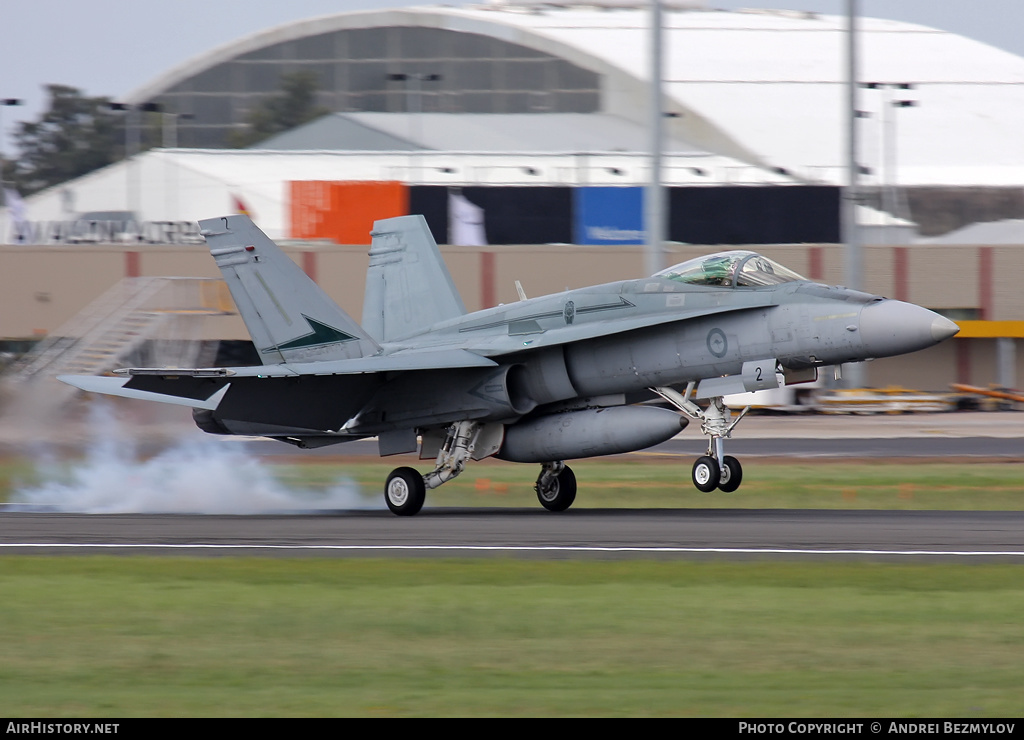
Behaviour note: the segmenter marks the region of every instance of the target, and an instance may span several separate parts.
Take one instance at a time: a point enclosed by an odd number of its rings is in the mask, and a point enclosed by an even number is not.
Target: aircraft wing
[[[122,397],[154,401],[210,410],[217,408],[233,381],[240,380],[310,376],[352,376],[416,370],[434,370],[496,367],[497,362],[465,350],[410,349],[387,355],[340,360],[226,368],[131,368],[115,371],[116,376],[60,375],[58,380],[83,390]]]
[[[283,363],[275,365],[234,367],[230,368],[132,368],[114,371],[116,374],[134,376],[189,377],[203,378],[216,377],[291,377],[303,375],[348,375],[372,373],[483,367],[494,367],[499,363],[464,349],[441,349],[427,348],[402,350],[388,355],[373,356],[343,360]]]

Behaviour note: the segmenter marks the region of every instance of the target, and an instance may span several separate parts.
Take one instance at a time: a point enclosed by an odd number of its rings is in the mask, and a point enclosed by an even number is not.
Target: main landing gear
[[[387,480],[385,487],[385,500],[390,510],[395,514],[401,516],[412,516],[419,512],[425,500],[425,493],[426,489],[423,477],[415,469],[408,467],[399,467],[392,471]]]
[[[426,490],[435,488],[459,475],[474,452],[478,441],[485,427],[478,422],[464,421],[450,425],[437,457],[434,470],[426,475],[420,475],[415,469],[408,467],[399,467],[392,471],[387,480],[385,487],[385,500],[390,510],[395,514],[401,516],[412,516],[419,512],[424,503]]]
[[[434,470],[423,476],[411,467],[399,467],[391,472],[385,485],[385,500],[391,512],[402,517],[416,515],[424,504],[426,490],[435,488],[456,477],[463,471],[467,463],[479,449],[482,457],[493,453],[501,446],[500,427],[469,421],[463,421],[450,425],[437,457]],[[576,494],[576,480],[572,470],[561,461],[544,463],[535,486],[539,502],[550,511],[564,511],[573,504]]]
[[[572,470],[561,461],[543,463],[541,473],[537,480],[535,488],[540,504],[550,511],[560,512],[569,508],[575,499],[577,486],[575,476]]]
[[[742,467],[736,458],[724,454],[724,439],[731,436],[732,431],[749,410],[748,406],[732,421],[722,396],[710,397],[708,408],[702,409],[689,399],[695,385],[691,381],[683,395],[669,387],[656,387],[650,389],[683,413],[701,423],[701,432],[709,436],[708,453],[698,458],[692,467],[692,480],[698,491],[709,492],[717,489],[727,492],[737,491],[742,481]]]

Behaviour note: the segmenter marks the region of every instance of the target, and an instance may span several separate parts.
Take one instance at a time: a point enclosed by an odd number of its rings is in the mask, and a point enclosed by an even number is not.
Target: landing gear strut
[[[470,421],[461,421],[449,426],[437,457],[434,470],[423,476],[411,467],[398,467],[390,473],[385,486],[385,500],[392,513],[401,516],[412,516],[419,512],[424,503],[426,490],[435,488],[459,475],[477,450],[482,457],[492,454],[500,447],[503,429],[500,425],[488,425]],[[563,511],[571,506],[575,499],[577,486],[574,472],[561,461],[543,463],[535,488],[540,503],[549,511]]]
[[[435,488],[457,476],[462,472],[468,459],[472,456],[477,441],[483,426],[477,422],[464,421],[453,424],[448,428],[446,437],[437,457],[434,470],[426,475],[420,475],[415,469],[407,467],[396,468],[388,477],[385,487],[385,500],[389,508],[394,514],[402,516],[412,516],[419,512],[424,503],[426,490]]]
[[[700,422],[702,433],[709,436],[708,452],[695,461],[692,471],[692,480],[696,488],[703,492],[709,492],[717,488],[725,492],[732,492],[738,489],[742,480],[742,468],[736,457],[724,455],[724,439],[731,436],[732,431],[750,409],[746,408],[734,419],[730,420],[729,411],[722,396],[710,397],[707,409],[702,409],[689,399],[695,384],[690,382],[683,395],[669,387],[655,387],[650,389],[683,413]]]

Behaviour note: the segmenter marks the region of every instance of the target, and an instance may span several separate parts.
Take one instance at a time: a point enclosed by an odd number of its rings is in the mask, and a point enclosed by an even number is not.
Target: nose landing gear
[[[729,411],[722,396],[710,397],[707,409],[702,409],[689,399],[695,384],[691,381],[683,394],[669,387],[654,387],[650,390],[663,398],[682,413],[700,422],[702,433],[709,436],[708,453],[696,460],[691,472],[694,487],[703,492],[709,492],[717,489],[727,492],[737,491],[742,481],[742,467],[736,458],[724,454],[724,439],[731,436],[732,431],[750,409],[746,408],[734,419],[730,419]]]

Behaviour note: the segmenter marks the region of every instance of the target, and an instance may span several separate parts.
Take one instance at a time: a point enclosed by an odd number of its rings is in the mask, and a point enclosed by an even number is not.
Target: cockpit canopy
[[[774,261],[755,252],[743,250],[733,250],[705,256],[687,261],[659,272],[654,276],[692,285],[727,287],[760,287],[795,281],[805,281],[805,278]]]

